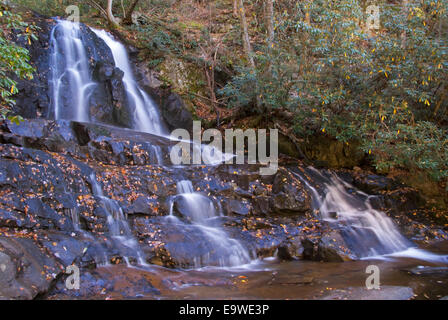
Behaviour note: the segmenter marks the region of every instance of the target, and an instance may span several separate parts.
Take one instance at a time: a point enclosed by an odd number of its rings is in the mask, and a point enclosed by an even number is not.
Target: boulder
[[[303,183],[292,175],[286,168],[279,168],[274,180],[272,188],[272,192],[271,205],[274,211],[278,213],[298,213],[302,214],[311,210],[311,199]]]
[[[181,129],[185,129],[190,132],[192,131],[193,121],[192,115],[190,111],[188,111],[179,95],[175,93],[171,93],[165,98],[161,107],[162,115],[170,130]]]
[[[33,240],[25,238],[12,238],[0,237],[0,299],[33,299],[39,294],[45,293],[49,288],[53,282],[63,270],[62,266],[58,263],[41,248]]]
[[[323,231],[316,237],[312,236],[308,236],[302,239],[303,252],[302,259],[308,260],[330,262],[342,262],[357,259],[357,257],[348,247],[343,237],[338,230],[332,230],[328,229]]]

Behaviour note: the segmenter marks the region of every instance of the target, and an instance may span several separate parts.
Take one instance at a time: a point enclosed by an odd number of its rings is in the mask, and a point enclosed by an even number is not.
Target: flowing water
[[[427,252],[416,248],[414,244],[402,235],[392,220],[383,212],[373,208],[370,201],[372,197],[362,192],[332,173],[325,175],[314,168],[310,167],[306,170],[308,178],[301,174],[294,173],[312,192],[314,209],[318,211],[322,218],[330,223],[335,229],[339,229],[349,248],[360,258],[385,257],[397,256],[418,258],[422,260],[448,262],[448,257]],[[320,191],[316,189],[310,180],[319,181],[321,185]]]
[[[52,71],[52,75],[50,83],[51,98],[51,110],[53,110],[55,119],[65,119],[86,122],[90,121],[89,111],[90,107],[89,98],[96,84],[92,79],[92,73],[86,53],[86,48],[83,42],[81,24],[62,20],[58,20],[51,33],[50,41],[51,51],[51,59],[50,64]],[[140,88],[135,78],[131,67],[126,49],[120,42],[114,40],[110,34],[103,30],[91,29],[98,37],[104,41],[111,50],[117,68],[124,72],[123,82],[125,87],[128,103],[134,111],[134,124],[132,129],[158,135],[166,134],[158,109],[146,92]],[[75,94],[69,96],[65,95],[67,91]]]
[[[52,30],[50,40],[51,59],[50,64],[52,72],[52,78],[50,82],[51,100],[51,109],[54,113],[53,115],[55,119],[65,119],[85,122],[89,122],[89,97],[96,84],[92,81],[91,74],[85,48],[82,39],[82,32],[80,28],[80,24],[67,21],[60,20]],[[64,95],[67,91],[74,94],[70,96]]]
[[[94,172],[90,174],[90,179],[92,187],[92,193],[99,198],[101,207],[102,207],[107,215],[107,221],[109,229],[109,235],[114,241],[117,248],[121,249],[121,252],[128,265],[130,265],[129,256],[131,256],[137,260],[138,264],[142,265],[146,265],[146,263],[143,254],[140,249],[137,241],[134,237],[122,209],[117,201],[105,196],[100,185],[97,180]]]
[[[135,78],[131,67],[126,48],[119,42],[113,39],[110,34],[103,30],[92,29],[96,34],[100,38],[108,45],[112,52],[116,66],[124,72],[124,76],[123,81],[125,86],[128,102],[135,109],[134,118],[134,129],[140,131],[160,135],[166,134],[160,115],[156,106],[146,92],[140,88]]]
[[[251,259],[249,252],[240,242],[232,238],[224,231],[213,223],[214,219],[222,216],[221,210],[216,210],[214,203],[207,197],[199,193],[195,192],[191,181],[187,180],[182,180],[177,183],[177,188],[178,194],[173,201],[171,205],[171,210],[169,218],[173,223],[182,224],[187,224],[176,217],[173,212],[174,202],[178,206],[181,213],[187,219],[197,232],[202,234],[205,238],[210,247],[208,253],[200,257],[195,257],[195,267],[209,266],[218,260],[218,267],[231,267],[244,265],[249,263]]]

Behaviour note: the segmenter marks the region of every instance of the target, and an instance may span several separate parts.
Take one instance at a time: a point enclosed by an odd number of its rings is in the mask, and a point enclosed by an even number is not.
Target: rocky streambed
[[[298,176],[313,178],[312,171],[297,162],[282,166],[274,176],[259,176],[258,166],[234,166],[230,165],[177,167],[170,165],[167,155],[172,141],[153,135],[108,126],[58,120],[30,119],[18,125],[7,122],[1,123],[0,148],[1,175],[0,180],[0,261],[2,265],[0,295],[4,298],[23,299],[42,298],[179,298],[183,297],[210,298],[236,297],[247,298],[311,298],[327,288],[363,287],[366,263],[354,250],[342,228],[335,228],[313,206],[313,193]],[[428,219],[419,207],[418,195],[414,190],[389,179],[358,170],[334,172],[344,181],[374,195],[372,205],[388,213],[401,232],[416,244],[433,245],[448,239],[443,218]],[[253,261],[242,268],[220,269],[220,257],[208,238],[195,227],[180,201],[176,201],[177,181],[190,180],[195,192],[209,198],[220,215],[213,220],[213,224],[245,248]],[[105,196],[118,205],[140,250],[147,266],[140,263],[134,247],[120,244],[109,231],[108,210],[104,203]],[[414,275],[390,276],[391,281],[381,280],[386,285],[408,286],[416,276],[433,298],[439,293],[437,281],[446,281],[446,271],[424,278]],[[81,269],[81,289],[73,292],[65,288],[66,268],[73,264]],[[420,265],[441,266],[437,263],[399,258],[407,269]],[[391,274],[396,273],[400,263],[383,262]],[[183,223],[177,225],[167,218],[170,214]],[[98,184],[102,190],[101,197],[95,190]],[[324,187],[315,182],[316,191]],[[349,280],[351,273],[359,275]],[[200,262],[206,261],[206,269]],[[336,285],[324,285],[327,281]]]

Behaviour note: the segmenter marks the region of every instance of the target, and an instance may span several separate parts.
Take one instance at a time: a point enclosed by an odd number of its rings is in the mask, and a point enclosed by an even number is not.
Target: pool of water
[[[157,266],[141,267],[129,267],[125,265],[113,265],[82,272],[81,277],[81,289],[77,292],[63,290],[50,294],[47,299],[69,299],[78,298],[101,299],[439,299],[448,295],[448,264],[441,262],[425,261],[403,256],[378,259],[368,259],[350,262],[338,263],[303,261],[293,261],[283,262],[273,258],[258,261],[240,267],[226,268],[214,268],[210,267],[189,270],[171,269]],[[365,285],[368,274],[365,269],[370,265],[377,265],[380,271],[380,290],[367,290]],[[430,249],[434,254],[448,254],[448,243],[442,243]]]

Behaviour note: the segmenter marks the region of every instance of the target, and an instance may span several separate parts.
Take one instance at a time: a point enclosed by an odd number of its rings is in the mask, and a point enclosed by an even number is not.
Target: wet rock
[[[384,201],[386,208],[390,208],[393,213],[398,214],[418,208],[425,203],[424,202],[417,190],[412,188],[406,187],[401,188],[397,189],[387,193],[387,197],[385,197]]]
[[[219,265],[219,256],[215,256],[213,245],[209,243],[200,229],[193,225],[171,223],[163,218],[155,220],[138,218],[134,223],[138,236],[147,239],[150,246],[145,247],[146,254],[152,257],[151,261],[156,264],[160,263],[165,266],[170,267],[181,267],[185,268],[194,266],[200,264],[201,260],[207,259],[207,262],[211,265]]]
[[[133,111],[127,102],[126,92],[123,81],[124,72],[118,68],[115,67],[113,63],[103,60],[97,61],[93,71],[93,78],[98,84],[92,96],[93,105],[90,111],[93,121],[129,128],[133,126],[133,119],[132,117]]]
[[[65,229],[63,217],[59,215],[39,198],[30,198],[25,201],[27,208],[27,213],[35,217],[37,217],[43,226],[47,227],[51,227],[61,229]]]
[[[19,228],[27,228],[29,229],[35,227],[37,223],[36,221],[32,221],[28,216],[21,212],[14,211],[10,209],[4,209],[0,208],[0,227]]]
[[[357,174],[354,178],[353,182],[355,186],[369,194],[376,194],[382,191],[386,191],[391,190],[396,188],[398,184],[397,182],[389,178],[383,176],[372,174]]]
[[[275,177],[272,188],[272,207],[275,212],[282,213],[304,213],[310,210],[310,197],[307,191],[301,182],[297,179],[288,171],[284,168],[280,168]]]
[[[78,237],[75,238],[74,236],[68,234],[53,232],[49,232],[45,234],[45,238],[39,241],[64,267],[74,264],[78,265],[82,257],[85,252],[85,248],[89,245],[87,244]],[[77,235],[74,232],[73,235]]]
[[[326,234],[320,239],[318,246],[317,256],[318,260],[330,262],[336,262],[351,261],[354,257],[351,253],[344,239],[338,231],[334,231]]]
[[[314,237],[307,237],[302,240],[303,252],[303,259],[308,260],[330,262],[341,262],[353,260],[357,258],[355,254],[351,252],[339,230],[323,230],[320,236]]]
[[[264,216],[270,214],[271,210],[270,198],[266,196],[260,196],[253,198],[253,211],[255,215],[260,215]]]
[[[300,239],[288,239],[288,240],[284,242],[278,247],[277,256],[280,260],[290,261],[295,259],[302,258],[304,248]]]
[[[30,62],[38,71],[33,74],[33,80],[24,80],[22,79],[17,81],[17,88],[19,92],[14,97],[16,103],[13,108],[13,111],[25,118],[52,117],[50,109],[49,111],[50,102],[50,98],[48,90],[48,81],[51,71],[49,64],[49,45],[51,30],[55,24],[54,19],[50,19],[36,14],[30,18],[40,29],[38,39],[31,41],[31,45],[27,42],[25,37],[18,37],[15,42],[27,49],[31,58]]]
[[[140,196],[129,206],[123,211],[128,214],[135,214],[154,215],[158,215],[158,212],[157,212],[153,209],[158,206],[158,201],[154,199],[151,199],[145,196]]]
[[[137,269],[134,270],[118,265],[105,268],[98,268],[93,270],[85,269],[81,269],[80,280],[80,286],[79,290],[71,290],[67,289],[65,283],[67,277],[62,277],[57,283],[54,289],[46,298],[51,300],[63,297],[73,299],[92,299],[96,300],[111,299],[156,299],[160,297],[160,292],[153,284],[147,272],[141,271]]]
[[[89,157],[95,160],[111,164],[119,164],[123,165],[130,164],[143,165],[148,164],[169,163],[169,148],[173,143],[167,139],[149,134],[102,125],[87,124],[62,120],[55,121],[42,119],[29,119],[17,125],[7,121],[2,124],[0,134],[0,142],[13,144],[17,146],[67,154],[82,159]]]
[[[79,152],[78,149],[76,136],[72,131],[69,121],[60,120],[58,121],[50,121],[43,119],[30,119],[17,124],[15,124],[8,121],[4,123],[4,129],[11,133],[9,134],[1,133],[5,142],[24,147],[50,151],[55,152],[68,152],[75,154]]]
[[[408,269],[403,269],[403,271],[407,272],[413,275],[424,276],[433,276],[435,275],[440,276],[440,275],[444,276],[448,275],[448,267],[437,267],[421,266],[417,266],[419,267]]]
[[[32,240],[24,238],[13,238],[0,237],[0,298],[9,299],[31,299],[42,293],[46,292],[54,280],[62,271],[62,267]]]
[[[246,200],[241,200],[241,201],[234,199],[230,199],[232,200],[227,201],[227,212],[244,216],[250,214],[251,210],[251,206],[249,202]]]

